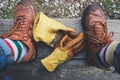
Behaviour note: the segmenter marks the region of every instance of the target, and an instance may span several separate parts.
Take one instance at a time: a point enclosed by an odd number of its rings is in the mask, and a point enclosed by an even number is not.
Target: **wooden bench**
[[[7,71],[3,72],[5,73],[0,74],[0,80],[4,80],[5,75],[6,76],[8,76],[12,79],[10,80],[118,80],[120,79],[120,75],[118,73],[114,72],[113,68],[108,69],[106,70],[102,70],[95,67],[90,66],[86,63],[86,59],[85,54],[86,56],[86,50],[85,50],[72,58],[72,59],[64,63],[59,65],[55,71],[51,73],[44,69],[42,65],[39,63],[40,59],[41,59],[47,56],[51,53],[53,49],[45,44],[43,43],[36,43],[36,52],[37,54],[36,59],[27,63],[21,64],[15,64],[8,67]],[[115,33],[113,39],[117,41],[120,41],[120,21],[118,20],[108,20],[108,26],[109,32],[112,31]],[[76,30],[78,34],[81,30],[82,31],[80,20],[81,19],[57,19],[55,20],[59,21],[65,25],[69,27],[72,27],[76,29]],[[6,32],[9,27],[12,23],[12,19],[0,19],[0,33],[2,34]]]

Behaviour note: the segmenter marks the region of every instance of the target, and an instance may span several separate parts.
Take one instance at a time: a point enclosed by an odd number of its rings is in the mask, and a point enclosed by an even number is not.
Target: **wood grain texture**
[[[0,80],[4,80],[5,75],[6,76],[8,76],[12,79],[10,80],[118,80],[120,79],[120,75],[116,73],[112,67],[110,69],[104,70],[99,69],[88,65],[86,62],[86,50],[83,51],[74,57],[70,60],[64,63],[59,65],[55,71],[51,73],[46,70],[40,62],[40,58],[41,59],[49,55],[54,49],[48,46],[44,43],[42,43],[38,42],[40,43],[35,43],[36,51],[37,54],[36,59],[27,63],[21,64],[14,64],[9,66],[8,68],[4,73],[0,74]],[[109,32],[112,31],[115,33],[113,39],[117,41],[120,41],[120,21],[118,20],[108,20],[108,28]],[[81,26],[80,19],[54,19],[60,22],[69,27],[71,27],[75,29],[77,33],[83,31]],[[0,19],[0,33],[2,34],[6,32],[11,25],[13,21],[10,19]]]

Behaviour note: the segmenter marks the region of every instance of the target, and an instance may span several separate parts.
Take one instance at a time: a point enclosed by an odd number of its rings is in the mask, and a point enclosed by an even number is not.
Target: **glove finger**
[[[85,46],[85,41],[83,40],[81,41],[77,44],[75,46],[74,45],[72,49],[73,49],[74,54],[76,54],[82,50]]]
[[[62,47],[63,47],[63,43],[67,40],[68,36],[69,35],[65,35],[60,41],[60,42],[59,46]]]
[[[67,46],[66,44],[64,48],[67,49],[72,48],[72,47],[80,42],[82,41],[80,40],[84,40],[84,33],[82,31],[76,38],[68,42]]]
[[[61,47],[61,48],[65,46],[67,43],[68,42],[71,40],[73,40],[66,34],[60,41],[59,47]]]

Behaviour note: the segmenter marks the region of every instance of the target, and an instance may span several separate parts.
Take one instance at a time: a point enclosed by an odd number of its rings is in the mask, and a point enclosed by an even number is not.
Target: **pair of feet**
[[[89,54],[87,56],[88,62],[92,65],[93,65],[97,66],[96,59],[95,61],[96,57],[96,53],[103,47],[107,44],[111,43],[112,41],[112,39],[108,36],[107,31],[107,22],[104,15],[103,10],[97,5],[91,5],[87,7],[83,13],[82,20],[82,22],[83,28],[86,34],[88,39],[87,38],[88,50]],[[34,47],[32,39],[32,28],[34,21],[35,17],[35,13],[34,8],[30,0],[21,0],[20,4],[19,2],[18,4],[15,11],[14,20],[14,26],[12,31],[7,33],[4,35],[2,36],[5,38],[9,38],[13,40],[20,40],[28,46],[29,51],[25,58],[24,57],[24,62],[25,62],[29,61],[33,54]]]

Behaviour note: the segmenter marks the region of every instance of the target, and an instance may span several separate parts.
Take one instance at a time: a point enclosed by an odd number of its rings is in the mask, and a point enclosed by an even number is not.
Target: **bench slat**
[[[0,79],[3,80],[5,80],[2,78],[6,75],[9,75],[10,76],[12,80],[119,80],[120,76],[116,73],[112,73],[114,72],[111,70],[110,71],[97,69],[98,68],[88,66],[85,61],[86,60],[71,60],[58,66],[56,70],[55,71],[51,73],[45,70],[42,66],[41,64],[40,66],[39,60],[36,60],[29,63],[23,64],[18,64],[14,65],[11,67],[9,67],[7,71],[1,75],[2,77]]]

